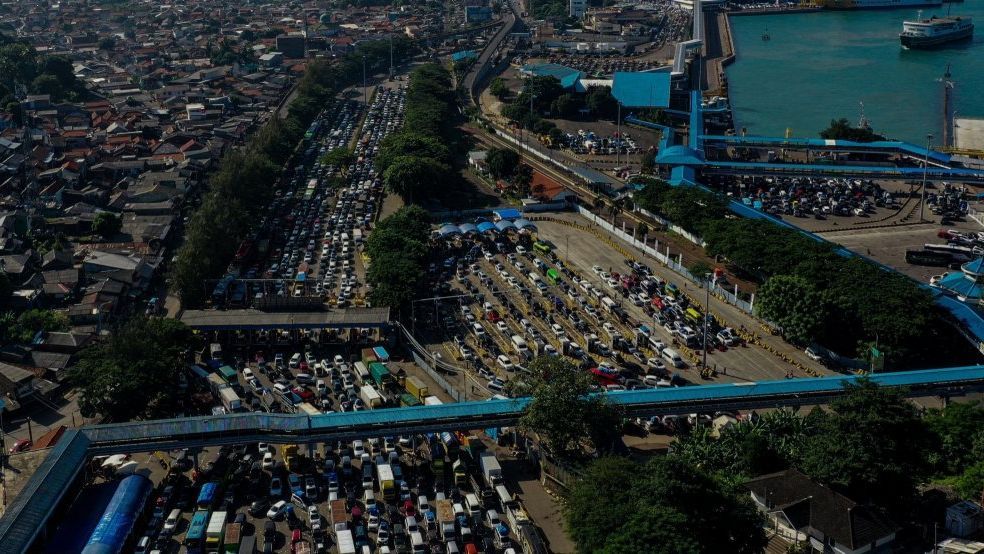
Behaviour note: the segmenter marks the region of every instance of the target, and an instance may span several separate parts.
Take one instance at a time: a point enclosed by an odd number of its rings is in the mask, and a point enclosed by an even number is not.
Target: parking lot
[[[448,298],[416,307],[417,328],[424,339],[474,373],[492,393],[500,393],[535,355],[566,355],[594,374],[599,385],[611,390],[695,384],[710,378],[725,380],[757,380],[807,375],[804,369],[820,373],[826,370],[806,355],[774,337],[761,338],[775,353],[744,343],[743,334],[760,330],[758,322],[713,298],[707,340],[708,370],[700,370],[703,331],[702,290],[654,263],[629,262],[623,254],[594,234],[575,228],[587,223],[574,215],[560,214],[554,221],[541,220],[522,232],[465,234],[446,238],[445,265],[433,269],[437,290]],[[628,253],[628,245],[617,246]]]
[[[187,552],[206,542],[208,535],[203,536],[194,520],[212,519],[241,525],[240,537],[255,536],[257,552],[300,552],[304,542],[315,552],[354,553],[364,545],[374,552],[508,552],[520,542],[541,541],[524,510],[509,491],[518,487],[490,468],[496,467],[483,458],[495,453],[495,445],[478,437],[444,433],[440,435],[376,438],[305,446],[258,443],[198,451],[198,468],[193,467],[194,452],[173,452],[160,455],[172,465],[168,477],[155,476],[155,489],[144,516],[145,525],[139,526],[134,535],[138,551]],[[147,466],[157,466],[157,456],[147,455]],[[233,538],[225,527],[225,543],[227,550]]]

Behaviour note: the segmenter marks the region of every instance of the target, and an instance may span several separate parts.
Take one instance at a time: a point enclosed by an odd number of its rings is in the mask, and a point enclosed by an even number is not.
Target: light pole
[[[367,108],[368,106],[367,92],[366,81],[366,57],[364,54],[362,57],[362,69],[363,77],[362,81],[363,85],[363,89],[364,103]]]
[[[621,116],[621,102],[617,101],[618,110],[617,121],[617,127],[616,140],[618,141],[616,147],[616,169],[620,164],[620,151],[622,142],[620,130]]]
[[[703,339],[703,356],[702,365],[705,370],[707,366],[707,337],[710,315],[709,304],[711,281],[712,273],[709,272],[705,274],[705,301],[704,312]]]
[[[924,157],[924,169],[922,187],[920,206],[920,216],[919,218],[920,222],[924,222],[924,209],[926,197],[926,192],[928,173],[928,156],[933,136],[931,133],[927,135],[927,142],[926,151]]]

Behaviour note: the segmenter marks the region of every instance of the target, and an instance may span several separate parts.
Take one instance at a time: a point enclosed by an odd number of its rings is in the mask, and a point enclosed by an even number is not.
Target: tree
[[[13,343],[24,344],[30,343],[38,332],[46,332],[65,331],[69,329],[69,321],[66,315],[62,313],[43,309],[31,309],[21,313],[10,327],[6,339]]]
[[[564,514],[567,529],[580,552],[652,552],[685,553],[723,552],[746,554],[762,552],[767,542],[762,526],[762,517],[747,496],[730,483],[718,479],[688,462],[671,455],[666,457],[654,457],[642,465],[623,458],[603,458],[590,463],[567,495]]]
[[[34,79],[31,83],[31,90],[38,94],[48,94],[54,99],[60,99],[65,92],[60,81],[55,76],[48,74],[42,74]]]
[[[500,77],[496,77],[491,82],[489,86],[489,90],[491,94],[502,100],[510,94],[510,90],[506,85],[504,80]]]
[[[405,128],[404,130],[389,136],[382,141],[375,163],[377,170],[383,173],[399,156],[412,156],[427,157],[446,164],[451,161],[451,152],[439,137],[427,135]]]
[[[797,276],[777,275],[770,278],[758,291],[758,300],[755,305],[756,315],[777,324],[782,330],[783,336],[794,343],[806,344],[814,340],[820,327],[827,319],[828,304],[823,294],[805,279]]]
[[[530,384],[532,399],[520,421],[520,426],[527,431],[536,433],[545,449],[560,459],[574,459],[582,455],[582,443],[587,443],[599,451],[610,451],[621,436],[622,414],[620,407],[605,400],[603,396],[587,396],[591,389],[592,379],[589,373],[577,369],[567,360],[552,356],[540,356],[530,363],[529,370],[534,374]]]
[[[618,109],[618,101],[612,96],[610,88],[605,86],[591,86],[588,89],[585,99],[585,104],[596,116],[606,118],[612,118],[616,117]]]
[[[127,421],[138,418],[148,419],[174,415],[180,408],[180,395],[176,394],[187,351],[195,346],[195,337],[190,328],[173,319],[148,319],[138,316],[129,319],[106,340],[82,350],[77,366],[69,370],[69,381],[80,390],[79,409],[85,417],[103,416],[112,421]]]
[[[864,127],[853,127],[846,118],[841,118],[836,120],[832,120],[829,127],[820,132],[820,136],[825,139],[832,140],[847,140],[859,142],[871,142],[885,140],[884,137],[873,132],[870,128]]]
[[[930,461],[939,473],[950,475],[958,474],[979,460],[984,459],[984,410],[979,403],[950,402],[943,410],[932,410],[927,413],[924,419],[937,444],[929,451]]]
[[[551,111],[557,116],[563,118],[569,118],[577,114],[581,106],[581,103],[577,97],[569,93],[565,93],[558,97],[551,105]]]
[[[122,220],[120,216],[112,213],[103,211],[97,214],[93,221],[93,232],[105,238],[110,238],[119,233],[122,227]]]
[[[12,294],[14,289],[13,285],[6,272],[0,270],[0,307],[3,307]]]
[[[450,172],[450,168],[434,159],[425,157],[401,156],[396,158],[383,174],[384,183],[389,191],[400,195],[409,203],[415,198],[427,197],[436,192],[437,185],[445,182]]]
[[[112,50],[116,47],[116,42],[115,38],[111,37],[107,37],[99,41],[99,49],[104,50]]]
[[[342,173],[347,174],[349,165],[356,159],[354,153],[351,149],[344,147],[340,147],[327,152],[319,161],[324,165],[329,165],[341,169]]]
[[[492,176],[496,178],[506,178],[514,174],[520,162],[520,156],[516,151],[509,148],[492,148],[487,152],[486,159],[486,163]]]
[[[845,396],[832,402],[829,413],[819,417],[818,431],[805,442],[800,468],[813,478],[837,488],[852,500],[876,504],[896,515],[904,515],[915,499],[916,485],[928,469],[925,455],[931,444],[926,425],[919,417],[915,407],[899,389],[883,388],[864,378],[855,384],[845,384]]]
[[[367,282],[372,285],[371,300],[374,305],[400,308],[408,305],[425,284],[426,262],[429,251],[430,224],[428,213],[415,204],[404,207],[379,222],[367,240],[366,251],[371,260],[367,273]]]

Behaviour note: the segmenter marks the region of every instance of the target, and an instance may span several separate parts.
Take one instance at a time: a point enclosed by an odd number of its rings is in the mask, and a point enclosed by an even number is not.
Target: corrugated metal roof
[[[615,72],[612,87],[612,95],[621,103],[624,108],[664,108],[669,106],[671,74],[667,72]]]
[[[0,521],[0,554],[19,553],[27,551],[66,491],[86,462],[87,450],[90,440],[82,433],[74,429],[66,432],[62,438],[50,451],[45,459],[17,497],[7,507],[4,516]]]

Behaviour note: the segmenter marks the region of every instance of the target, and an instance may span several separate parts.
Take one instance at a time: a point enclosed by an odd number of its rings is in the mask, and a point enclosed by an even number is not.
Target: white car
[[[499,354],[496,361],[499,367],[506,371],[512,371],[514,368],[514,366],[510,359],[504,354]]]
[[[600,275],[600,274],[604,272],[604,270],[601,266],[597,265],[593,265],[591,269],[595,273]]]
[[[366,453],[363,441],[361,440],[354,440],[353,443],[353,453],[356,458],[360,458]]]
[[[551,325],[551,328],[555,336],[558,337],[563,336],[565,332],[563,327],[559,324],[555,323]]]
[[[286,500],[280,500],[271,506],[266,515],[270,519],[276,519],[280,517],[285,511],[288,504]]]
[[[266,470],[267,469],[272,469],[275,465],[273,454],[268,451],[263,455],[262,465],[262,469]]]
[[[254,378],[254,374],[250,368],[244,368],[242,371],[244,379],[244,380],[248,381],[253,378]]]

